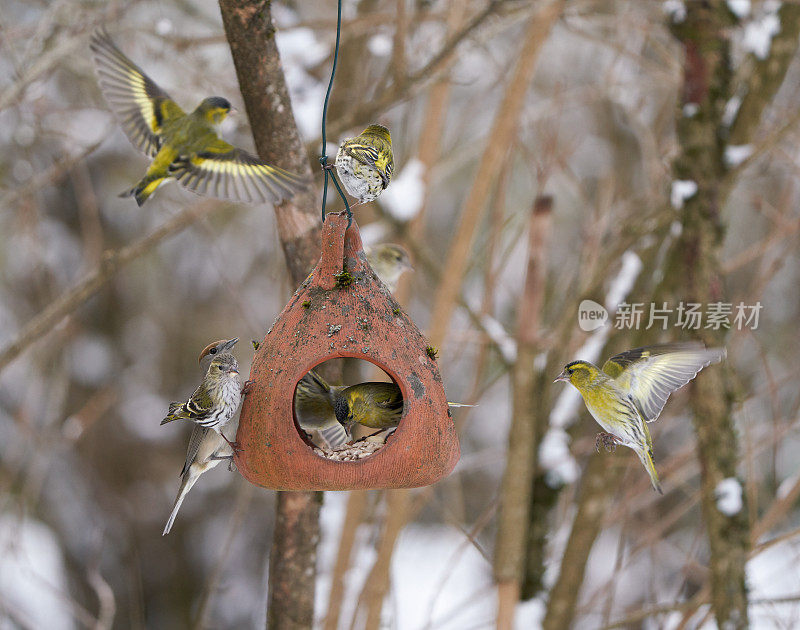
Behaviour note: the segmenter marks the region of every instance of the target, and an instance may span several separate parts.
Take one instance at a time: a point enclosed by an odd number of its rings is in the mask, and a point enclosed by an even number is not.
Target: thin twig
[[[73,288],[65,292],[41,311],[19,331],[15,338],[0,351],[0,371],[21,354],[33,343],[52,330],[62,319],[75,311],[126,265],[148,253],[164,240],[178,233],[203,217],[225,208],[230,208],[229,204],[213,200],[206,200],[197,203],[178,213],[147,236],[127,246],[104,253],[100,266],[89,274]]]

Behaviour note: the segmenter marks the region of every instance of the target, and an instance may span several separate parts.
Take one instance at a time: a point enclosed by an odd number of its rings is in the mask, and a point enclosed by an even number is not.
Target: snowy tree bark
[[[672,276],[676,295],[680,300],[706,305],[725,301],[725,289],[720,272],[719,253],[725,230],[720,214],[724,200],[723,183],[726,173],[724,158],[725,134],[722,115],[733,90],[727,29],[732,26],[732,15],[724,2],[686,3],[686,19],[672,27],[684,50],[684,76],[677,123],[679,154],[673,165],[674,179],[696,182],[697,191],[684,201],[681,213],[682,233],[677,246]],[[705,371],[691,386],[690,395],[701,470],[702,509],[709,543],[711,602],[719,628],[745,628],[748,624],[747,593],[745,581],[745,568],[749,547],[749,526],[745,507],[735,514],[725,514],[717,508],[716,489],[721,480],[737,476],[738,444],[732,416],[732,390],[723,366]],[[695,332],[708,346],[723,346],[727,330],[703,327]]]

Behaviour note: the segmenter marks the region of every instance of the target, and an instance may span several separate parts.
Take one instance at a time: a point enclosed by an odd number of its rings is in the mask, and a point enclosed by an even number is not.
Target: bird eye
[[[216,354],[217,352],[217,348],[213,348],[209,350],[210,355],[211,354]]]

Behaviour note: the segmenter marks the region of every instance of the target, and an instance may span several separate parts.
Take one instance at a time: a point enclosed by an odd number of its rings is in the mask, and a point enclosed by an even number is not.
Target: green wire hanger
[[[337,65],[340,39],[342,10],[342,0],[338,0],[337,20],[337,24],[335,48],[331,75],[327,90],[323,109],[321,125],[322,139],[322,148],[319,160],[324,172],[324,184],[322,202],[322,221],[324,224],[326,213],[326,206],[329,174],[345,206],[348,218],[348,229],[352,223],[352,212],[346,197],[341,188],[336,178],[332,173],[333,165],[328,163],[328,157],[326,151],[327,144],[326,139],[326,123],[327,111]]]

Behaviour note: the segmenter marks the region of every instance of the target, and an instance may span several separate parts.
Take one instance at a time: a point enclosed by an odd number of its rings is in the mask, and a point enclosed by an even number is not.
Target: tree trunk
[[[309,182],[308,190],[275,207],[278,232],[292,280],[298,284],[307,276],[319,256],[320,238],[319,202],[313,190],[312,172],[296,126],[281,63],[274,36],[275,32],[271,17],[271,1],[220,0],[219,4],[258,154],[263,160],[307,177]],[[274,630],[310,628],[313,622],[317,548],[319,537],[319,513],[322,501],[322,492],[279,492],[277,498],[275,529],[270,558],[267,628]]]
[[[695,181],[697,193],[684,201],[681,217],[683,229],[676,252],[677,258],[673,267],[677,296],[680,301],[703,304],[707,310],[710,303],[724,302],[724,289],[719,267],[719,252],[725,229],[720,217],[721,204],[724,200],[723,180],[725,175],[723,110],[732,90],[727,29],[731,27],[732,16],[723,1],[711,3],[687,3],[686,21],[674,26],[674,32],[684,48],[684,77],[677,128],[680,151],[673,165],[675,179]],[[731,412],[732,402],[731,388],[723,366],[707,370],[691,385],[690,394],[701,469],[701,502],[710,550],[711,601],[719,628],[744,628],[748,626],[747,592],[745,582],[745,567],[749,546],[749,530],[746,506],[734,515],[723,514],[717,507],[716,488],[723,479],[736,477],[738,445]],[[723,345],[726,329],[700,328],[695,334],[709,346]]]
[[[513,410],[508,439],[509,447],[500,494],[500,509],[494,559],[494,573],[498,586],[497,628],[510,630],[513,624],[514,610],[518,601],[522,579],[529,519],[530,496],[536,463],[534,444],[538,442],[535,425],[537,402],[532,398],[537,377],[535,365],[541,308],[543,300],[546,263],[545,253],[549,237],[552,203],[551,197],[536,197],[530,219],[528,262],[523,292],[520,297],[517,327],[517,357],[512,370]]]

